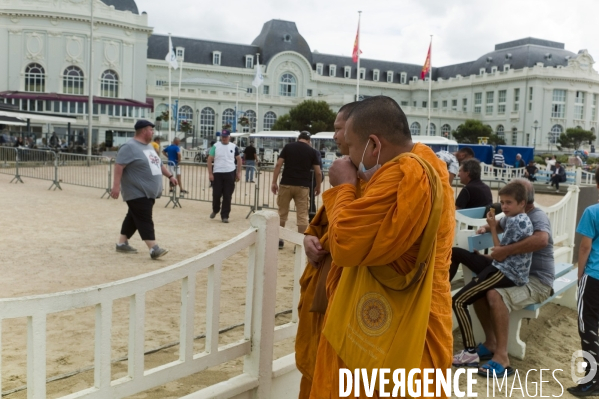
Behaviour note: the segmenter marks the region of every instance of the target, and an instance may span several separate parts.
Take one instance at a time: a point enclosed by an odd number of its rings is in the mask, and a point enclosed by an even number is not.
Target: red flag
[[[352,58],[354,63],[357,63],[359,55],[360,54],[362,53],[359,47],[359,32],[360,26],[358,25],[357,35],[356,36],[355,40],[352,54]]]
[[[425,62],[421,72],[421,79],[425,79],[426,74],[430,72],[431,66],[430,67],[431,59],[431,50],[432,42],[429,46],[429,48]]]

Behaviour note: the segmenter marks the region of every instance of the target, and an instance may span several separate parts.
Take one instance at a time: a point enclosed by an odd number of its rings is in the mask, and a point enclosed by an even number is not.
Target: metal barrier
[[[27,177],[36,179],[52,181],[52,185],[48,188],[50,189],[53,187],[60,188],[57,178],[57,155],[52,151],[32,149],[17,148],[17,164],[15,178],[17,181],[23,183],[21,177]]]
[[[17,179],[18,174],[18,162],[17,164],[18,153],[17,148],[5,146],[0,146],[0,174],[4,174],[16,176],[11,180],[11,183],[16,180],[18,184],[20,179]]]
[[[62,153],[58,153],[57,165],[58,177],[57,187],[60,188],[60,183],[103,189],[105,190],[103,195],[110,195],[112,169],[115,159],[101,156],[90,156],[82,154]]]

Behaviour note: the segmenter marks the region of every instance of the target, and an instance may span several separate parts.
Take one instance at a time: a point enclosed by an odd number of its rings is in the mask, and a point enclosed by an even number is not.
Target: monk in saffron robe
[[[328,244],[328,221],[325,207],[321,206],[305,232],[304,246],[308,259],[308,263],[300,280],[300,300],[298,306],[299,319],[295,345],[296,365],[302,375],[299,398],[308,399],[310,394],[317,350],[323,325],[328,298],[326,294],[325,286],[332,259],[330,255]],[[334,123],[335,133],[333,137],[342,155],[349,155],[345,141],[345,126],[348,115],[358,102],[346,104],[340,108]]]
[[[431,212],[431,184],[420,162],[400,154],[413,153],[434,168],[442,185],[442,206],[439,225],[436,235],[436,247],[430,267],[432,283],[422,297],[414,301],[428,301],[428,314],[412,315],[414,322],[421,325],[418,335],[408,328],[403,333],[407,342],[415,343],[404,359],[399,349],[399,367],[447,369],[451,367],[453,341],[450,286],[447,281],[455,223],[452,189],[449,185],[446,165],[438,159],[431,149],[421,144],[413,144],[405,115],[397,103],[388,97],[378,96],[361,101],[349,115],[345,137],[351,160],[343,159],[335,161],[328,173],[333,187],[322,195],[328,218],[328,243],[333,260],[327,279],[326,289],[329,303],[325,317],[324,333],[320,337],[310,399],[339,398],[339,369],[348,367],[346,362],[356,357],[350,352],[344,350],[341,358],[329,339],[337,340],[339,334],[348,334],[345,325],[337,325],[330,321],[339,320],[335,304],[344,302],[345,298],[336,298],[337,291],[348,292],[347,287],[342,287],[344,273],[370,266],[388,265],[398,276],[407,276],[414,271],[421,240]],[[356,186],[358,177],[368,181],[359,199]],[[367,397],[361,380],[360,398]],[[353,363],[350,368],[361,368],[361,364]],[[400,308],[405,304],[395,304]]]

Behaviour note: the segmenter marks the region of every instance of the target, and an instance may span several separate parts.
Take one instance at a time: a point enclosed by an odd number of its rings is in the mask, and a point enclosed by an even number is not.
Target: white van
[[[282,150],[285,145],[296,141],[300,133],[299,131],[264,131],[256,133],[250,134],[250,141],[253,141],[263,163],[271,164],[275,163],[278,157],[278,155]]]
[[[451,140],[444,137],[436,136],[432,136],[412,135],[412,141],[424,144],[430,147],[435,153],[441,150],[447,151],[451,153],[458,151],[458,144],[455,140]]]

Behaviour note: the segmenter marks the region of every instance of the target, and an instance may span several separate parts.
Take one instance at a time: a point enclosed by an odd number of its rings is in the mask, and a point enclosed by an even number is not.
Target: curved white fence
[[[202,398],[229,398],[248,392],[259,398],[280,397],[278,393],[287,390],[290,378],[299,389],[299,377],[292,354],[273,362],[273,344],[297,333],[297,306],[299,299],[299,279],[305,264],[302,235],[288,230],[280,229],[278,215],[272,212],[258,212],[250,218],[251,227],[240,235],[202,254],[165,268],[132,278],[88,288],[53,294],[0,300],[0,319],[27,318],[27,398],[46,398],[46,319],[53,313],[93,306],[96,311],[94,373],[94,386],[61,398],[119,398],[131,395],[201,371],[210,367],[244,356],[244,374],[207,388],[188,396]],[[179,360],[144,371],[144,336],[146,293],[177,281],[181,283],[180,332]],[[249,247],[247,271],[247,292],[245,304],[245,323],[244,338],[231,344],[219,346],[219,321],[223,260]],[[291,322],[275,328],[275,314],[278,241],[280,237],[300,246],[296,251]],[[128,371],[126,377],[111,381],[111,335],[113,302],[122,298],[129,298],[129,320]],[[193,353],[196,274],[203,270],[208,270],[208,283],[206,311],[206,335],[204,352]]]

